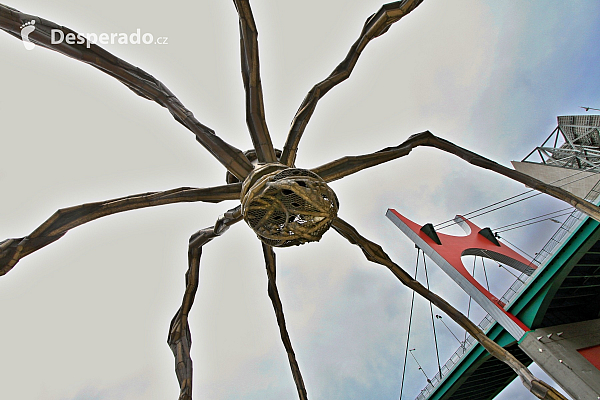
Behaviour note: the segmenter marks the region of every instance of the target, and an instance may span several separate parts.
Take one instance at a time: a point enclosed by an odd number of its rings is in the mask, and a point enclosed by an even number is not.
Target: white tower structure
[[[528,154],[521,162],[512,161],[515,169],[547,183],[561,187],[585,199],[589,194],[592,201],[596,199],[598,194],[600,177],[600,115],[577,115],[575,116],[557,116],[558,125],[541,145]]]

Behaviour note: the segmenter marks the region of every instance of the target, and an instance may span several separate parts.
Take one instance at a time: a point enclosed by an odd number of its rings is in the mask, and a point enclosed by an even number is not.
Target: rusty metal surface
[[[300,140],[319,100],[330,90],[338,84],[348,79],[357,62],[359,57],[364,49],[371,40],[386,33],[392,24],[398,21],[416,8],[423,0],[404,0],[383,5],[379,11],[368,18],[358,39],[351,47],[346,57],[327,78],[315,85],[306,96],[293,119],[283,151],[281,162],[289,166],[294,165]]]
[[[59,210],[29,235],[21,238],[7,239],[0,243],[0,275],[4,275],[12,269],[20,259],[61,238],[71,229],[99,218],[126,211],[154,206],[184,202],[196,202],[200,201],[216,203],[226,200],[234,200],[238,198],[241,190],[241,184],[234,184],[202,189],[184,187],[167,191],[145,193],[104,201],[84,204]]]
[[[246,94],[246,120],[249,131],[259,163],[277,162],[277,159],[267,127],[263,101],[263,95],[260,76],[258,45],[258,33],[248,0],[234,0],[235,5],[238,12],[239,18],[242,75]]]
[[[276,257],[272,247],[262,242],[263,253],[265,261],[268,279],[268,294],[271,300],[275,313],[282,341],[284,345],[298,394],[300,400],[306,400],[308,399],[306,390],[297,360],[294,352],[286,325],[281,301],[276,283]]]
[[[339,206],[337,197],[331,188],[317,175],[307,170],[293,168],[276,169],[271,172],[266,168],[266,175],[259,175],[253,185],[242,193],[242,203],[244,219],[255,232],[261,241],[271,246],[280,247],[292,246],[320,240],[323,234],[328,230],[337,214]],[[248,181],[255,177],[249,176]]]
[[[190,237],[189,241],[188,260],[188,269],[185,276],[186,286],[181,306],[171,321],[167,342],[175,357],[175,369],[180,388],[179,400],[192,400],[192,389],[193,367],[190,352],[192,341],[188,320],[188,316],[194,301],[199,282],[200,266],[200,260],[202,252],[202,246],[226,232],[229,227],[242,219],[239,205],[219,217],[214,226],[200,230]]]
[[[499,164],[491,160],[434,135],[429,130],[411,136],[408,140],[398,146],[386,148],[374,153],[360,156],[350,156],[341,158],[311,170],[328,182],[334,181],[367,168],[408,155],[411,150],[419,146],[433,147],[455,155],[471,164],[500,174],[534,189],[563,201],[567,203],[600,222],[600,208],[585,200],[561,188],[543,182],[530,176]]]

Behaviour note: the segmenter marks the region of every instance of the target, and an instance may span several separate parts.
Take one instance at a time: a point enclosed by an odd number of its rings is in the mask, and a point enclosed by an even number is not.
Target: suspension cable
[[[534,260],[535,258],[536,257],[532,256],[526,252],[522,249],[512,243],[505,238],[498,235],[496,235],[496,237],[508,243],[513,247],[517,249],[523,254],[527,255],[531,260]]]
[[[420,370],[426,378],[427,382],[430,384],[432,384],[432,382],[428,376],[425,372],[421,365],[418,361],[416,357],[413,353],[414,350],[417,350],[415,349],[410,349],[409,351],[411,355],[419,367],[418,370]]]
[[[521,196],[531,192],[535,189],[531,189],[521,193],[502,200],[494,203],[490,205],[482,207],[476,210],[467,213],[462,215],[465,217],[469,216],[469,215],[483,210],[487,208],[492,207],[494,206]],[[434,227],[454,221],[455,220],[451,219],[434,225]]]
[[[522,282],[522,283],[526,283],[522,279],[507,268],[499,261],[493,257],[486,251],[484,251],[489,257],[490,258],[498,263],[498,266],[504,269],[512,275],[518,280]],[[505,238],[501,238],[498,234],[496,237],[503,240],[507,242],[518,249],[529,257],[530,257],[532,261],[530,261],[529,265],[533,264],[534,257],[533,257],[524,251],[513,244],[509,242]],[[521,277],[523,274],[525,273],[521,273]]]
[[[490,292],[489,282],[488,279],[485,265],[484,261],[484,257],[482,256],[481,255],[481,260],[483,268],[486,284],[488,292]]]
[[[430,310],[433,332],[435,345],[437,360],[440,379],[441,381],[442,375],[440,360],[438,346],[436,331],[434,320],[434,318],[432,308],[432,303],[433,302],[429,301]],[[426,280],[427,289],[429,290],[429,284],[428,275],[425,257],[425,253],[423,252],[422,254]]]
[[[500,204],[505,202],[519,197],[524,195],[535,191],[534,189],[530,189],[518,194],[496,202],[467,213],[463,214],[461,214],[465,217],[467,217],[472,214],[486,209]],[[453,222],[454,220],[455,219],[450,219],[434,225],[434,227],[445,224],[449,222]]]
[[[472,297],[469,295],[468,309],[467,314],[467,320],[470,316],[470,311],[471,307]],[[473,268],[472,275],[474,279],[475,268],[475,265],[476,257],[474,257]],[[465,333],[464,340],[466,343],[467,336],[467,332],[465,329]]]
[[[534,189],[529,189],[529,190],[507,198],[489,205],[467,213],[462,215],[465,217],[474,218],[508,206],[533,197],[537,196],[541,194],[541,192],[537,192],[536,194],[515,201],[487,211],[481,213],[474,216],[470,215],[478,212],[503,203],[505,202],[535,191]],[[434,225],[439,231],[455,224],[454,219],[450,219]],[[561,178],[549,183],[551,185],[561,181],[589,171],[582,170],[565,177]],[[584,176],[569,182],[567,182],[561,185],[555,185],[559,187],[574,183],[583,179],[589,178],[588,176]],[[437,228],[442,225],[446,225],[444,227]]]
[[[416,292],[412,291],[411,305],[410,310],[409,323],[407,337],[405,352],[404,362],[401,381],[400,400],[402,400],[403,387],[404,383],[406,368],[407,359],[409,347],[409,343],[411,331],[413,311],[414,305],[415,293]],[[414,279],[417,280],[418,267],[420,248],[417,247],[417,256],[416,260],[415,269]]]
[[[473,219],[477,217],[509,206],[534,197],[541,195],[542,193],[539,192],[515,201],[486,211],[480,213],[475,215],[470,216],[469,218]],[[443,227],[439,228],[439,230],[447,228],[455,224],[456,224],[453,219],[451,223]]]
[[[461,341],[460,340],[448,326],[444,321],[442,318],[442,316],[438,314],[437,316],[436,314],[436,318],[440,320],[447,329],[458,342],[459,344],[463,349],[463,351],[467,352],[466,351],[465,343]]]
[[[507,268],[502,264],[499,263],[498,266],[504,269],[508,272],[518,280],[522,282],[522,283],[526,283],[522,279]]]
[[[542,222],[549,220],[553,220],[553,218],[558,217],[560,217],[568,215],[572,213],[572,211],[571,211],[564,213],[560,214],[540,220],[532,222],[522,225],[510,228],[509,229],[497,230],[496,233],[500,233],[513,230],[523,228],[523,227]],[[520,223],[524,222],[526,221],[522,221]],[[557,222],[559,221],[554,221]]]
[[[503,203],[508,200],[530,193],[534,191],[533,189],[530,190],[504,200],[500,201],[488,206],[483,207],[477,210],[464,214],[463,215],[465,218],[468,217],[472,219],[477,217],[509,206],[530,198],[535,197],[541,194],[539,192],[524,198],[515,201],[480,213],[481,214],[471,215],[472,214],[478,212],[499,204]],[[434,225],[438,230],[445,229],[457,223],[453,220],[455,219],[450,219],[441,223]],[[437,228],[440,225],[441,227]],[[441,225],[446,225],[442,226]]]
[[[539,216],[527,219],[517,222],[506,225],[499,227],[493,229],[494,233],[500,230],[511,226],[516,225],[536,219],[551,215],[556,213],[563,212],[567,210],[571,210],[574,208],[572,207],[568,207],[563,209],[544,214]],[[559,216],[554,216],[557,217]]]

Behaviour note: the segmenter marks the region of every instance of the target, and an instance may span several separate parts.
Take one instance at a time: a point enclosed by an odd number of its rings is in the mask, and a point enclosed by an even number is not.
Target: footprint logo
[[[35,29],[35,20],[31,20],[30,22],[27,22],[23,24],[20,28],[21,28],[21,35],[23,43],[24,46],[26,50],[31,50],[36,46],[29,39],[29,34],[31,34]]]

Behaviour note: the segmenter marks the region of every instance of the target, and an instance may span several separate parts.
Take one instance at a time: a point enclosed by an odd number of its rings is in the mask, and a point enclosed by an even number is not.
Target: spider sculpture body
[[[360,156],[344,157],[311,169],[302,169],[295,165],[299,142],[319,100],[330,90],[349,77],[363,51],[370,41],[386,33],[391,25],[415,10],[422,0],[405,0],[387,4],[367,19],[361,33],[345,58],[330,75],[310,90],[294,117],[281,153],[273,146],[265,118],[259,68],[257,30],[248,0],[234,0],[239,19],[243,79],[246,96],[246,120],[254,149],[245,153],[229,144],[198,120],[165,85],[149,74],[109,53],[96,45],[85,42],[52,44],[51,40],[52,30],[59,30],[65,35],[77,33],[52,22],[0,4],[0,28],[19,39],[23,39],[22,29],[27,24],[36,28],[28,34],[28,39],[35,44],[87,63],[121,82],[138,95],[155,102],[169,111],[176,120],[195,135],[196,140],[210,152],[227,170],[227,183],[209,188],[180,188],[166,191],[146,193],[61,209],[27,236],[0,241],[0,274],[4,275],[13,269],[22,258],[60,239],[71,229],[98,218],[125,211],[173,203],[239,201],[238,205],[217,219],[213,226],[201,230],[190,237],[185,291],[181,305],[170,325],[168,343],[175,357],[175,369],[179,383],[181,400],[192,399],[192,384],[191,335],[188,318],[198,288],[200,259],[203,245],[223,234],[232,225],[244,219],[261,240],[268,278],[268,290],[300,400],[309,398],[286,326],[280,297],[277,289],[274,247],[289,247],[319,240],[331,226],[350,243],[358,245],[369,260],[386,266],[403,283],[430,300],[480,341],[488,351],[506,363],[518,373],[526,387],[539,398],[562,398],[553,389],[537,379],[515,359],[492,342],[474,325],[445,301],[413,280],[383,252],[382,248],[362,236],[350,225],[336,215],[341,202],[328,184],[367,168],[408,155],[413,148],[423,146],[437,148],[458,156],[473,164],[496,172],[565,201],[600,220],[598,208],[566,192],[504,167],[425,131],[414,135],[400,145]]]

